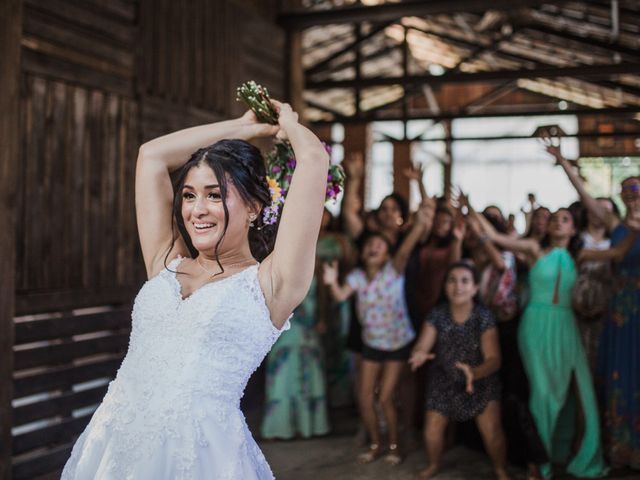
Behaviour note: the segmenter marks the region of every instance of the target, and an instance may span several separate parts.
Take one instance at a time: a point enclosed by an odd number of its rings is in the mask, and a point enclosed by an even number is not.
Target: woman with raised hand
[[[319,139],[302,125],[288,104],[273,103],[279,114],[278,125],[259,124],[251,111],[238,119],[185,129],[150,141],[140,148],[136,174],[136,208],[141,246],[148,277],[134,303],[129,350],[104,399],[74,447],[61,479],[97,479],[130,478],[138,480],[231,478],[270,479],[274,476],[249,431],[239,405],[246,383],[287,324],[288,317],[306,294],[313,276],[316,243],[323,210],[329,157]],[[263,156],[250,142],[277,136],[289,139],[298,161],[271,254],[264,236],[269,234],[261,213],[266,206],[273,206]],[[178,174],[174,191],[170,175]]]
[[[407,221],[409,212],[407,201],[403,196],[398,193],[394,192],[384,197],[379,206],[368,220],[362,212],[362,203],[360,199],[360,190],[364,181],[364,159],[361,153],[353,153],[345,163],[345,167],[347,174],[343,204],[343,215],[346,232],[352,240],[359,243],[361,237],[371,231],[381,232],[385,236],[392,246],[394,251],[398,248],[403,239],[405,231],[408,225]]]
[[[364,240],[361,255],[361,267],[350,272],[344,285],[338,282],[337,263],[325,264],[324,279],[336,301],[343,301],[353,294],[357,295],[357,307],[359,319],[362,324],[363,356],[359,395],[360,411],[371,442],[367,451],[358,456],[359,463],[370,463],[383,454],[377,415],[374,406],[376,386],[379,382],[379,401],[384,414],[388,430],[389,446],[385,461],[393,466],[403,461],[398,444],[398,422],[394,399],[400,377],[408,359],[415,333],[408,315],[404,297],[404,272],[410,253],[421,236],[431,227],[435,205],[434,200],[427,200],[422,204],[411,229],[396,252],[392,254],[388,239],[382,233],[370,232]]]
[[[548,232],[541,242],[531,239],[516,239],[497,232],[489,222],[478,216],[489,239],[504,248],[523,253],[530,266],[529,279],[530,299],[521,320],[518,333],[519,346],[524,367],[528,377],[531,391],[529,405],[539,434],[549,459],[568,462],[567,471],[577,477],[597,477],[607,474],[601,451],[598,412],[590,371],[571,306],[571,293],[576,277],[574,258],[578,253],[580,247],[576,223],[568,209],[560,209],[551,216]],[[558,424],[571,424],[572,418],[564,418],[570,410],[565,409],[565,404],[572,399],[571,391],[575,396],[584,417],[584,431],[579,439],[579,447],[569,461],[572,439],[554,437]],[[551,462],[540,465],[541,474],[546,478],[551,475]],[[573,435],[578,436],[574,427]]]
[[[634,236],[631,248],[617,250],[623,254],[610,256],[606,250],[585,255],[586,260],[614,260],[613,289],[602,333],[598,343],[598,357],[596,365],[596,375],[601,407],[604,412],[604,425],[605,451],[613,467],[627,466],[640,470],[640,339],[640,238]],[[631,176],[621,181],[621,198],[626,208],[623,220],[604,203],[594,198],[586,191],[584,183],[570,162],[561,155],[559,146],[546,139],[547,150],[563,169],[578,193],[589,214],[604,224],[610,233],[611,245],[617,248],[635,234],[628,223],[636,221],[640,213],[640,176]]]

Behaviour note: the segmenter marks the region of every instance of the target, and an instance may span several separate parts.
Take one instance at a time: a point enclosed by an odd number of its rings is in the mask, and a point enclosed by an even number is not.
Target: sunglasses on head
[[[632,184],[630,185],[622,186],[622,191],[625,191],[637,193],[640,192],[640,184]]]

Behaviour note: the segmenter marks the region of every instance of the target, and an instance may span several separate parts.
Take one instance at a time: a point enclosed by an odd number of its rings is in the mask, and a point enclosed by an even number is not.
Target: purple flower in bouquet
[[[267,165],[267,170],[270,174],[270,180],[277,182],[280,188],[280,196],[277,202],[272,200],[272,204],[264,209],[264,219],[266,224],[273,224],[277,222],[280,207],[285,201],[296,164],[296,160],[291,145],[287,140],[276,144],[273,150],[266,155]],[[268,123],[274,125],[278,123],[278,113],[271,103],[267,89],[250,80],[238,88],[238,100],[242,101],[253,111],[260,122]],[[338,165],[331,165],[327,177],[326,200],[335,200],[343,185],[345,176],[342,167]],[[323,146],[329,155],[331,155],[331,146],[323,142]]]

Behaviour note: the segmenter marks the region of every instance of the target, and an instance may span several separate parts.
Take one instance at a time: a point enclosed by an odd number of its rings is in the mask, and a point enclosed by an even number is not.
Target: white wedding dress
[[[273,475],[262,453],[250,434],[239,406],[247,381],[266,355],[282,331],[273,326],[257,276],[258,269],[256,265],[228,277],[205,285],[183,300],[175,273],[165,270],[145,283],[135,300],[132,316],[132,327],[128,351],[102,402],[76,443],[62,473],[62,480],[180,480],[232,480],[274,479]],[[169,270],[175,270],[181,259],[177,258],[169,266]]]

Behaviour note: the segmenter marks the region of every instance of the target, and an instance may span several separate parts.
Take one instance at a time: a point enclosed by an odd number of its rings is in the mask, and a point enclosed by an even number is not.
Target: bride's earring
[[[256,220],[257,216],[255,214],[251,214],[249,217],[249,228],[253,228],[255,226],[254,221]]]

